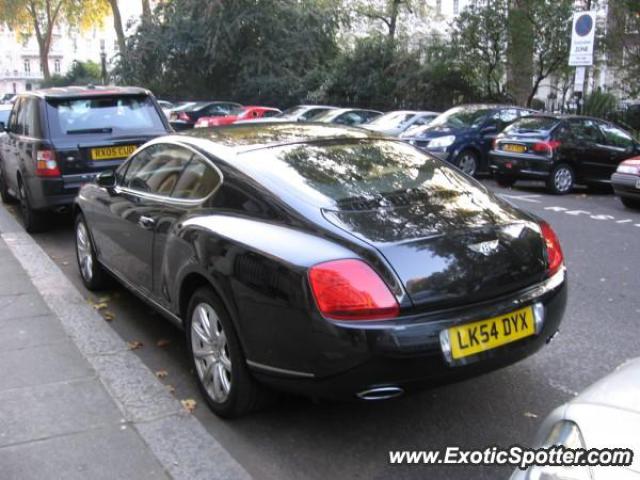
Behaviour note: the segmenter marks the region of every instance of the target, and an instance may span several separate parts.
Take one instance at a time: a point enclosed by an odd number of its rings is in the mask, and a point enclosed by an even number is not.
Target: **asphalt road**
[[[388,465],[388,451],[403,449],[437,449],[452,445],[468,448],[483,448],[494,445],[529,444],[543,416],[627,359],[640,355],[640,213],[625,209],[614,196],[607,194],[579,193],[561,197],[547,195],[542,188],[531,186],[505,190],[486,180],[489,186],[520,207],[532,211],[548,221],[557,231],[563,247],[569,271],[570,289],[569,305],[558,337],[538,354],[511,367],[461,383],[440,387],[385,403],[318,404],[306,399],[286,398],[266,411],[235,421],[220,421],[201,402],[188,366],[182,333],[136,298],[118,286],[98,298],[84,290],[76,267],[71,220],[61,216],[55,230],[35,237],[38,242],[91,301],[104,300],[115,317],[110,324],[126,341],[140,341],[144,345],[135,351],[153,371],[167,371],[163,382],[174,387],[178,399],[192,398],[200,402],[194,414],[255,478],[272,480],[307,479],[412,479],[435,478],[458,479],[492,479],[509,477],[509,469],[496,467],[392,466]]]

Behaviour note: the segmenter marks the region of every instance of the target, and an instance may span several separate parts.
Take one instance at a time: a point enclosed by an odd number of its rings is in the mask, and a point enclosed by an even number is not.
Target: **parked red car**
[[[267,117],[272,117],[281,113],[279,109],[270,107],[252,106],[243,106],[231,111],[228,115],[211,117],[202,117],[195,123],[195,128],[203,128],[216,126],[229,125],[241,120],[248,120]]]

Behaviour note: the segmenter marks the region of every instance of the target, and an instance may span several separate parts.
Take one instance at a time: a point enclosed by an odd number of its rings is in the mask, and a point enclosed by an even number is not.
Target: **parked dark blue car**
[[[455,107],[443,113],[427,126],[418,127],[408,130],[400,136],[404,140],[457,166],[466,173],[472,176],[479,171],[488,171],[488,153],[496,136],[511,123],[520,118],[537,112],[513,106],[498,105],[479,104]]]

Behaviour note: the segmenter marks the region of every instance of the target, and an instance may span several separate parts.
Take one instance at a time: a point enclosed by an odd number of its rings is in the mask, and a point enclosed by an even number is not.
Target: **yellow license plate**
[[[526,151],[526,147],[522,145],[512,144],[504,144],[502,147],[503,150],[506,151],[518,153],[523,153]]]
[[[511,313],[476,322],[449,328],[448,332],[452,358],[458,359],[496,348],[535,334],[535,323],[532,308],[527,307]]]
[[[127,158],[130,154],[134,152],[137,147],[136,145],[125,145],[121,146],[115,146],[95,148],[91,149],[91,160],[105,160],[112,159]]]

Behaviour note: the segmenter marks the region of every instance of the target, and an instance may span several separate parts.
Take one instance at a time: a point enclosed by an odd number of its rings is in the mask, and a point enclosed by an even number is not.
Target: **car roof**
[[[20,96],[27,95],[35,96],[43,98],[70,98],[93,97],[103,95],[151,95],[150,91],[146,89],[138,87],[104,86],[80,86],[54,87],[26,92],[19,94]]]
[[[167,139],[191,145],[213,153],[223,151],[230,154],[236,154],[248,151],[276,146],[320,141],[344,139],[349,140],[379,139],[383,138],[378,134],[363,129],[314,123],[285,122],[245,123],[213,128],[193,129],[180,134],[163,137],[157,140]]]
[[[522,119],[531,118],[536,118],[534,117],[543,118],[551,118],[559,120],[568,120],[575,119],[592,120],[597,121],[605,123],[611,123],[605,119],[594,117],[581,115],[571,114],[564,114],[542,113],[538,113],[524,118]]]

